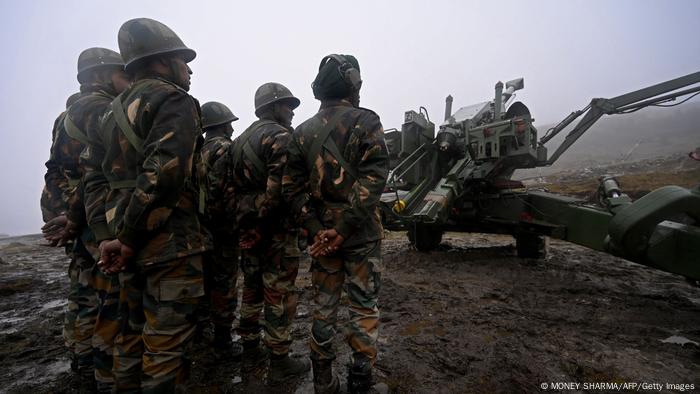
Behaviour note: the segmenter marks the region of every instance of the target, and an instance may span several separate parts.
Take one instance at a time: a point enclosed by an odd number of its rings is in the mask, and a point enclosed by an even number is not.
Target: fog
[[[454,109],[491,98],[495,82],[525,77],[525,87],[517,97],[528,105],[538,124],[555,123],[572,111],[586,105],[592,97],[608,97],[700,70],[700,44],[697,27],[700,5],[699,1],[501,1],[497,2],[441,1],[359,1],[355,2],[289,1],[244,2],[186,1],[0,1],[2,94],[0,98],[0,157],[2,193],[0,197],[0,233],[19,234],[38,232],[41,222],[39,203],[54,118],[63,110],[66,97],[77,91],[76,64],[79,53],[88,47],[101,46],[117,50],[117,32],[122,23],[134,17],[150,17],[169,25],[198,56],[190,65],[193,71],[191,93],[202,103],[213,100],[224,102],[241,119],[233,125],[239,133],[253,121],[253,93],[259,85],[272,80],[287,85],[303,104],[296,110],[295,125],[316,113],[319,104],[309,88],[321,58],[328,53],[354,54],[360,62],[363,80],[360,104],[379,113],[385,128],[400,127],[404,111],[426,106],[433,121],[441,121],[446,94],[454,95]]]

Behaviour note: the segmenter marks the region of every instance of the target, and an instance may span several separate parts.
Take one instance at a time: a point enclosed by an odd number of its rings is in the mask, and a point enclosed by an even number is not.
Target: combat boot
[[[236,360],[240,360],[243,350],[241,345],[237,342],[233,343],[232,339],[230,327],[220,326],[215,326],[213,345],[216,354],[219,359]]]
[[[95,371],[94,366],[90,364],[91,365],[78,365],[79,389],[79,393],[84,394],[91,394],[96,392],[97,388],[95,377]]]
[[[311,369],[310,363],[306,359],[292,358],[287,354],[281,355],[275,355],[273,354],[270,360],[270,363],[268,377],[268,381],[274,385],[283,382],[284,380],[294,376],[304,374]]]
[[[370,393],[373,386],[372,379],[372,366],[369,357],[361,353],[355,353],[353,356],[353,361],[348,370],[348,394],[361,394]]]
[[[98,382],[97,381],[97,386],[96,393],[101,394],[110,394],[113,392],[115,392],[115,388],[114,383]]]
[[[314,391],[317,394],[334,394],[338,393],[340,389],[340,385],[338,377],[333,373],[332,366],[332,360],[312,360],[313,371]]]
[[[242,341],[242,352],[241,356],[242,360],[242,366],[243,370],[248,371],[252,370],[256,368],[261,364],[265,362],[269,357],[269,352],[265,346],[261,345],[259,341]]]

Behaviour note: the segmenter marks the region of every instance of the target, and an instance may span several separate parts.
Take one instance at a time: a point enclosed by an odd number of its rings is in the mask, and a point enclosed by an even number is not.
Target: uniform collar
[[[101,93],[114,97],[117,96],[117,93],[111,85],[111,84],[87,83],[83,83],[80,87],[80,91],[82,94]]]
[[[331,107],[338,106],[353,107],[353,106],[348,100],[344,99],[334,99],[332,100],[323,100],[321,103],[320,110],[322,110]]]

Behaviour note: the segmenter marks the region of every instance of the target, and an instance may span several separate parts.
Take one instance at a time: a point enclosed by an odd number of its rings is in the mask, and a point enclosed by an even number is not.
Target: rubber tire
[[[440,227],[422,224],[417,224],[410,229],[409,228],[408,235],[409,241],[418,251],[427,252],[436,249],[442,241],[443,231],[439,228]]]
[[[516,243],[517,256],[521,258],[541,259],[546,257],[547,251],[547,244],[545,236],[532,233],[520,233],[513,236],[515,237]]]

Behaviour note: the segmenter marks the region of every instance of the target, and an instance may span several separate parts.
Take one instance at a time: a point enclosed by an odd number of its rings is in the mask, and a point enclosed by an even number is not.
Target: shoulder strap
[[[69,114],[66,113],[64,120],[64,127],[68,135],[72,138],[79,141],[84,145],[89,145],[89,139],[86,134],[75,125],[71,118]]]
[[[345,171],[347,173],[351,175],[354,179],[358,179],[358,175],[354,168],[351,166],[349,164],[345,159],[334,140],[332,138],[328,138],[325,142],[323,146],[335,157],[339,164]]]
[[[117,96],[112,102],[111,105],[114,118],[119,128],[138,153],[143,154],[144,152],[144,141],[139,137],[138,137],[129,123],[121,101],[121,96]]]
[[[341,166],[347,172],[354,177],[357,178],[355,172],[349,165],[340,152],[337,146],[333,140],[328,138],[330,133],[342,116],[348,112],[351,108],[349,107],[342,107],[332,118],[331,117],[321,130],[314,140],[307,156],[308,162],[308,167],[311,171],[315,165],[315,161],[321,152],[322,147],[325,146],[336,159]]]
[[[233,150],[233,162],[234,166],[241,162],[242,154],[245,153],[246,157],[251,161],[256,170],[264,174],[267,170],[263,162],[253,150],[249,142],[249,140],[253,133],[261,126],[269,124],[275,124],[274,120],[260,119],[256,121],[238,137],[234,143]]]

